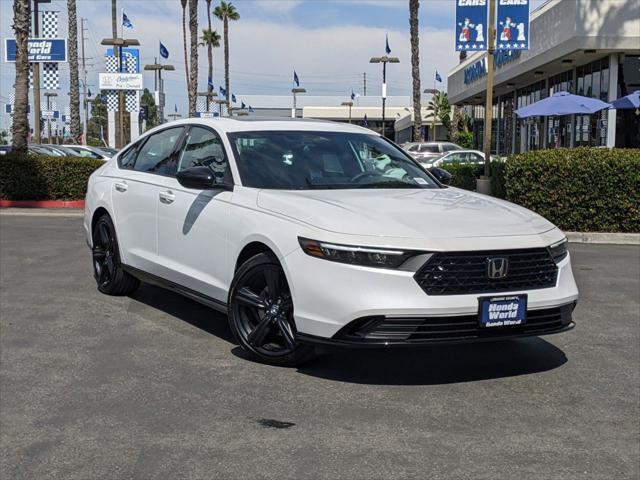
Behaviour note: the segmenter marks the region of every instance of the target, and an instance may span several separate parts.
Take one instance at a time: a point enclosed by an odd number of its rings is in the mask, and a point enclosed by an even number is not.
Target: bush
[[[481,165],[476,165],[457,163],[451,163],[441,167],[452,175],[451,186],[473,191],[476,187],[476,179],[481,173],[483,166]]]
[[[640,232],[640,149],[631,149],[572,148],[528,152],[512,156],[507,160],[504,178],[507,199],[539,213],[564,230],[573,231]]]
[[[84,199],[86,193],[87,181],[92,172],[104,164],[104,161],[82,157],[53,157],[10,154],[0,157],[0,199],[11,200],[75,200]]]
[[[464,149],[474,149],[473,142],[473,132],[467,132],[461,131],[457,133],[457,138],[456,140],[458,145]]]

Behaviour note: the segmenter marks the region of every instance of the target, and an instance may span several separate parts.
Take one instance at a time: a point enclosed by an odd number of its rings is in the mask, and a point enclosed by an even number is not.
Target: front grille
[[[527,310],[526,324],[519,326],[484,328],[480,328],[477,315],[473,315],[438,317],[366,317],[350,323],[333,338],[364,343],[401,343],[467,340],[486,338],[498,338],[502,336],[533,335],[553,332],[562,329],[571,322],[571,314],[575,304],[569,304],[561,307],[533,310]]]
[[[547,248],[532,249],[497,251],[435,253],[415,275],[415,279],[424,291],[430,295],[452,295],[519,291],[555,287],[558,270]],[[502,257],[508,260],[507,274],[504,278],[492,279],[488,277],[488,259],[492,257]]]

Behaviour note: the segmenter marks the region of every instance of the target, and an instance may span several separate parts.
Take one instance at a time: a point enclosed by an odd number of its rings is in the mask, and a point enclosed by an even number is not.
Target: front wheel
[[[288,366],[299,365],[311,358],[314,352],[313,347],[301,344],[295,340],[296,329],[293,314],[293,304],[289,288],[282,268],[276,257],[270,253],[261,253],[251,258],[238,269],[232,283],[229,298],[229,321],[231,330],[242,347],[260,361],[273,365]]]

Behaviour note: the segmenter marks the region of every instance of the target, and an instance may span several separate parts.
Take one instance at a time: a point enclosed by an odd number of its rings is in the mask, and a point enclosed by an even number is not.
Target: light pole
[[[154,71],[154,79],[156,87],[159,92],[157,109],[156,113],[158,126],[164,122],[164,92],[162,74],[161,76],[163,70],[170,71],[175,71],[175,66],[167,64],[165,65],[158,63],[154,58],[154,63],[145,65],[143,70],[150,71]]]
[[[490,0],[489,7],[488,48],[486,58],[487,81],[484,126],[483,150],[485,155],[484,170],[484,175],[477,179],[476,184],[476,190],[478,193],[491,194],[491,152],[492,118],[493,88],[495,41],[496,34],[495,27],[495,13],[496,7],[495,0]]]
[[[383,72],[382,95],[382,131],[381,129],[382,136],[385,136],[385,111],[387,91],[386,76],[386,69],[387,63],[399,63],[399,59],[396,57],[390,57],[386,55],[382,57],[373,57],[370,59],[370,63],[383,63]]]
[[[352,123],[352,112],[353,102],[351,101],[346,101],[348,102],[343,102],[342,101],[341,106],[345,106],[349,107],[349,113],[348,122],[351,123]]]
[[[51,130],[51,117],[49,116],[50,110],[50,98],[53,97],[57,97],[58,95],[57,93],[49,92],[45,92],[44,94],[46,98],[47,110],[47,123],[48,139],[48,143],[50,144],[52,143]]]
[[[123,68],[122,53],[123,48],[131,46],[139,46],[140,44],[137,39],[111,38],[101,40],[101,45],[110,46],[114,46],[114,55],[116,56],[118,67],[118,72],[121,73]],[[124,90],[118,90],[118,116],[116,142],[118,148],[123,148],[126,144],[124,137],[124,110],[125,106],[124,97]]]
[[[305,88],[301,88],[297,87],[299,88],[292,88],[291,93],[292,91],[293,97],[293,105],[291,118],[296,118],[297,114],[297,102],[296,95],[300,93],[306,93],[306,89]]]

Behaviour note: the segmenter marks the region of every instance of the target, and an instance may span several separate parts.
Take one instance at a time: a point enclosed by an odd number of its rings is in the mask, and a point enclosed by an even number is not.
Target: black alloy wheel
[[[299,344],[295,339],[296,331],[293,313],[293,304],[289,288],[282,268],[274,254],[262,253],[251,258],[239,268],[234,279],[230,293],[229,321],[232,331],[242,346],[261,361],[275,365],[296,366],[309,359],[313,353],[313,347]]]
[[[139,281],[135,278],[123,270],[120,263],[118,244],[113,223],[108,215],[103,215],[96,223],[92,232],[93,242],[92,255],[94,275],[99,291],[106,294],[113,295],[126,295],[131,293],[136,290],[139,285]]]

